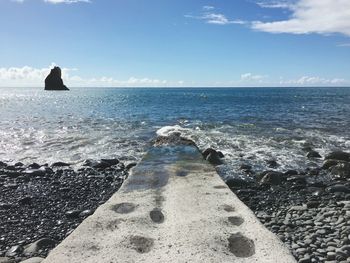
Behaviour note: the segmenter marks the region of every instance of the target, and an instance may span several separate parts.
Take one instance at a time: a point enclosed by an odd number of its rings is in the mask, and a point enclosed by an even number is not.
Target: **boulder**
[[[265,174],[260,181],[260,184],[265,185],[278,185],[285,181],[285,177],[283,173],[279,172],[271,171]]]
[[[37,257],[34,257],[30,258],[20,262],[21,263],[41,263],[44,259],[45,258]]]
[[[335,193],[339,192],[346,193],[350,193],[350,189],[347,187],[341,184],[334,184],[336,185],[329,186],[326,190],[331,193]]]
[[[341,178],[343,179],[350,178],[350,163],[346,162],[341,162],[331,168],[331,174],[336,178]]]
[[[49,75],[46,77],[45,82],[45,90],[69,90],[63,83],[63,81],[61,77],[61,69],[58,67],[54,67],[51,71]]]
[[[5,256],[8,257],[14,257],[22,253],[23,251],[23,247],[19,245],[15,245],[17,246],[13,246],[7,251]]]
[[[326,170],[336,165],[342,161],[332,159],[328,159],[326,160],[325,160],[322,166],[323,167],[321,168]]]
[[[330,159],[344,161],[350,161],[350,154],[346,152],[340,151],[335,151],[329,154],[325,157],[326,160]]]
[[[35,254],[39,252],[39,250],[45,249],[48,248],[52,248],[56,245],[56,241],[53,240],[49,238],[42,238],[26,246],[24,250],[24,254],[28,256],[34,255]]]
[[[308,157],[306,158],[321,158],[321,156],[317,151],[313,150],[312,150],[308,152],[306,156]]]
[[[223,163],[220,158],[218,154],[217,153],[216,151],[215,153],[213,152],[209,154],[206,158],[207,161],[213,165],[214,165],[214,166],[223,164]]]

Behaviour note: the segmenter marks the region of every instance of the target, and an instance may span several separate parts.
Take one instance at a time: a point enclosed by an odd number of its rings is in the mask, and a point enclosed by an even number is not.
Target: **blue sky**
[[[286,0],[274,1],[240,0],[229,1],[225,0],[206,1],[182,0],[16,0],[0,0],[0,86],[42,86],[43,79],[51,67],[56,64],[63,68],[65,82],[70,86],[228,86],[350,86],[350,0]]]

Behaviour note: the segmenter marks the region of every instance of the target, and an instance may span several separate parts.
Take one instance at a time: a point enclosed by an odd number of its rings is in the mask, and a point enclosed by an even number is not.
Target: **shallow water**
[[[277,169],[301,169],[311,165],[302,148],[306,145],[310,145],[322,155],[334,149],[350,150],[350,88],[246,88],[224,89],[119,89],[97,88],[74,88],[69,92],[47,92],[38,88],[0,88],[0,161],[14,161],[48,163],[60,160],[77,164],[88,158],[116,157],[132,160],[139,160],[149,145],[149,141],[158,134],[168,134],[174,131],[181,131],[183,135],[191,138],[202,148],[210,146],[224,151],[226,164],[218,168],[224,176],[241,175],[237,168],[242,163],[251,163],[256,170],[266,169],[266,160],[275,159],[280,165]]]

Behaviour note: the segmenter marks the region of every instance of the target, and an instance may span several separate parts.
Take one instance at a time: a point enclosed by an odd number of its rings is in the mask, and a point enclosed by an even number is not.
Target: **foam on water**
[[[322,156],[335,149],[350,151],[350,135],[348,131],[350,124],[350,89],[282,89],[73,89],[68,93],[46,92],[39,89],[0,89],[0,160],[29,163],[35,161],[40,163],[62,161],[78,164],[89,158],[94,159],[115,157],[133,160],[139,160],[147,150],[150,141],[157,135],[167,136],[173,133],[181,133],[182,136],[192,140],[203,150],[210,147],[220,150],[225,154],[225,164],[217,168],[224,177],[235,176],[246,176],[238,169],[242,163],[251,164],[256,172],[268,169],[266,160],[276,160],[279,164],[276,170],[300,169],[321,164],[319,160],[307,160],[303,146],[309,146],[318,151]]]

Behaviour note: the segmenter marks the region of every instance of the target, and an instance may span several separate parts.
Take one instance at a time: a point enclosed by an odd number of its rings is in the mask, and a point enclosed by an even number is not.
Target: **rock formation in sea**
[[[69,90],[63,83],[63,81],[61,77],[61,69],[57,66],[52,69],[51,70],[50,74],[46,77],[45,82],[45,90]]]

